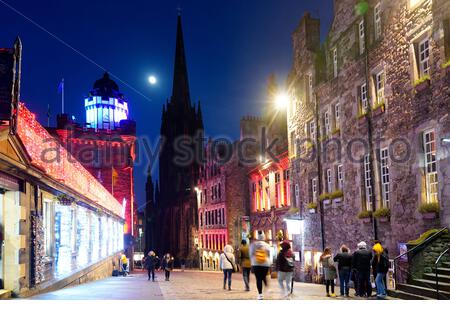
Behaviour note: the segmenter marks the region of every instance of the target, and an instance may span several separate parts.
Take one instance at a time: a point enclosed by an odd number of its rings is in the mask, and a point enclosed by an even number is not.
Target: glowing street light
[[[150,84],[151,85],[155,85],[157,83],[157,79],[154,75],[150,75],[152,76],[149,76],[148,81]]]
[[[289,103],[289,96],[285,93],[278,93],[275,98],[275,106],[280,110],[286,109]]]

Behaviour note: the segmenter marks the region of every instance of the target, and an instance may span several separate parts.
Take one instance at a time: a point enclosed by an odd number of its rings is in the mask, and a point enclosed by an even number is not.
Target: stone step
[[[434,300],[434,299],[427,297],[399,290],[388,290],[388,295],[399,299],[406,300]]]
[[[439,267],[437,268],[438,274],[446,275],[450,275],[450,268],[444,268]],[[433,268],[433,272],[435,272],[435,270],[437,269]]]
[[[397,287],[398,290],[417,295],[430,298],[432,299],[436,299],[437,294],[435,289],[409,284],[398,284]],[[449,300],[450,298],[450,292],[444,292],[440,291],[440,299],[445,300]]]
[[[446,268],[450,268],[450,262],[444,262],[443,261],[442,266]]]
[[[450,283],[450,276],[446,275],[438,274],[439,282],[446,283]],[[436,276],[435,273],[425,273],[424,275],[424,279],[426,280],[430,280],[435,281]]]
[[[0,289],[0,300],[6,300],[11,298],[11,292],[10,290],[6,290]]]
[[[435,290],[436,290],[436,284],[435,280],[419,279],[415,279],[410,281],[410,284],[423,287],[428,288]],[[450,283],[440,282],[439,283],[439,289],[440,291],[449,292],[450,294]]]

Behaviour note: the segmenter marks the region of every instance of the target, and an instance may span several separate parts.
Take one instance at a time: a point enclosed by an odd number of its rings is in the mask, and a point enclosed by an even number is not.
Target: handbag
[[[234,273],[239,271],[238,267],[230,260],[225,252],[223,253],[226,258],[228,261],[232,266],[233,267],[232,272]]]

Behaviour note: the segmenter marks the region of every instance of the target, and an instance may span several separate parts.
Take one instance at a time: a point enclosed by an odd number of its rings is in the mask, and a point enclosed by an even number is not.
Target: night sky
[[[21,37],[23,44],[23,59],[21,100],[36,114],[41,123],[46,124],[47,104],[51,105],[51,125],[55,125],[56,114],[61,110],[61,99],[56,90],[61,79],[65,78],[66,112],[74,115],[79,122],[85,122],[83,99],[92,87],[94,81],[102,76],[104,68],[122,81],[114,79],[129,102],[131,117],[137,121],[138,136],[147,136],[153,142],[159,134],[162,105],[171,95],[175,42],[177,8],[181,7],[192,102],[201,101],[206,134],[213,136],[227,136],[234,139],[239,137],[239,120],[243,115],[258,114],[264,100],[268,74],[276,73],[279,84],[283,83],[292,63],[291,35],[306,10],[321,19],[322,38],[328,30],[332,17],[332,0],[231,0],[225,1],[203,0],[178,1],[129,0],[82,0],[72,1],[50,0],[0,0],[0,47],[11,47],[17,35]],[[148,160],[143,157],[137,167],[135,173],[138,205],[145,202],[145,174]],[[80,54],[63,44],[16,12],[5,6],[5,2],[77,50]],[[157,75],[159,83],[152,88],[146,80],[150,74]],[[157,169],[152,173],[157,179]],[[95,63],[89,61],[81,55],[86,56]]]

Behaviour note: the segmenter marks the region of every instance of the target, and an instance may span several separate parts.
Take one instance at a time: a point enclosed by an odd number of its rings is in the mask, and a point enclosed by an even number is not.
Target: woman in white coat
[[[226,283],[228,279],[228,290],[231,290],[231,282],[232,274],[236,269],[236,265],[235,260],[234,251],[231,245],[226,245],[224,249],[224,251],[220,256],[220,267],[223,271],[224,275],[223,286],[224,291],[226,288]]]

